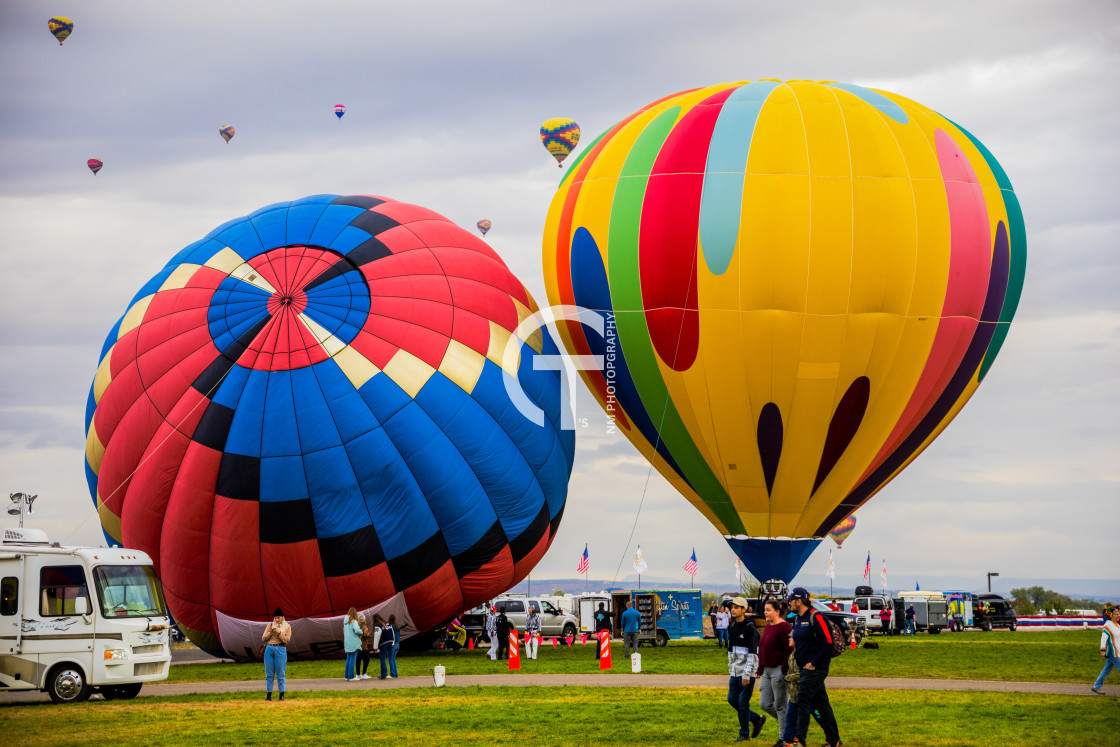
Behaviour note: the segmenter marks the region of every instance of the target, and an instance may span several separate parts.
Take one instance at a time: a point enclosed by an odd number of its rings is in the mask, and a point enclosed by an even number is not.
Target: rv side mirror
[[[83,596],[75,598],[75,614],[84,616],[89,613],[87,598]]]

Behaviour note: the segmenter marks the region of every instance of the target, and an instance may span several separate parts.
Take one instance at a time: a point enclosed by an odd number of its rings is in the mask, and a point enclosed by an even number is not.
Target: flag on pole
[[[577,567],[577,573],[582,574],[587,573],[589,566],[589,553],[586,543],[585,548]]]
[[[695,576],[698,569],[698,564],[694,548],[693,547],[691,558],[684,564],[683,568],[688,574]]]
[[[884,558],[881,573],[881,581],[882,589],[885,595],[887,588],[887,573],[886,564]]]
[[[830,549],[828,569],[827,568],[826,576],[831,579],[835,581],[835,572],[834,561],[831,549]]]
[[[741,564],[739,559],[737,557],[736,561],[735,572],[735,576],[737,581],[741,581]]]
[[[640,549],[640,544],[637,549],[633,564],[634,571],[639,575],[646,571],[648,567],[644,560],[643,556]]]
[[[867,557],[863,574],[863,580],[868,581],[870,580],[871,566],[870,556],[870,552],[868,551]]]

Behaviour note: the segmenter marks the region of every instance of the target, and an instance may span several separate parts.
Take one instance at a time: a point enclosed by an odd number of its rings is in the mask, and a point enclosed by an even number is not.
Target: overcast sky
[[[892,589],[939,577],[971,577],[980,589],[989,570],[1017,579],[1117,578],[1116,526],[1120,516],[1120,256],[1118,249],[1120,6],[1113,2],[628,2],[386,2],[321,0],[298,7],[251,1],[163,3],[4,0],[0,9],[0,490],[39,493],[35,523],[68,542],[103,542],[84,478],[84,405],[102,342],[134,293],[180,249],[217,225],[266,205],[319,193],[382,195],[424,205],[469,228],[482,216],[495,224],[487,240],[543,305],[540,233],[560,172],[537,138],[540,121],[569,115],[581,124],[584,145],[616,121],[657,98],[690,87],[761,78],[834,80],[895,91],[956,120],[984,142],[1004,166],[1022,203],[1028,234],[1028,265],[1020,309],[995,366],[966,408],[930,448],[857,514],[860,526],[837,555],[841,580],[858,576],[869,549],[875,574],[885,558]],[[581,390],[575,466],[560,534],[533,576],[570,578],[586,541],[594,577],[631,583],[634,545],[640,543],[652,575],[686,579],[681,567],[695,546],[702,580],[717,586],[733,579],[734,556],[718,534],[620,435],[611,435],[595,402]],[[798,582],[822,585],[831,541],[827,539],[803,568]],[[61,49],[45,28],[54,13],[72,17],[75,31]],[[96,178],[85,167],[91,156],[106,163]],[[223,124],[237,127],[229,145],[217,133]],[[342,121],[332,114],[336,102],[349,107]]]

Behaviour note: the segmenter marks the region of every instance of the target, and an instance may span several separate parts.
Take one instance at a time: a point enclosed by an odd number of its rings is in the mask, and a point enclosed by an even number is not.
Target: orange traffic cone
[[[850,647],[853,651],[854,650],[858,647],[857,646],[856,636],[854,632],[851,635],[851,640]]]
[[[509,633],[509,647],[508,670],[520,670],[520,653],[518,632],[514,630]]]
[[[475,647],[473,634],[468,639],[468,647],[467,645],[468,650],[473,650]]]
[[[608,670],[612,669],[610,642],[610,635],[609,631],[604,630],[599,633],[600,660],[599,661],[601,670]]]

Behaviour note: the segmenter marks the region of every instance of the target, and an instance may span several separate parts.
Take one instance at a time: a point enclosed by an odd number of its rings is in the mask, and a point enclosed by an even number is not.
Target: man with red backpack
[[[806,745],[807,732],[814,710],[819,714],[819,720],[829,747],[836,747],[841,744],[838,728],[828,697],[825,684],[829,669],[830,660],[834,654],[834,634],[824,616],[812,608],[808,591],[801,587],[795,587],[789,597],[791,609],[797,614],[791,622],[793,628],[790,638],[795,647],[794,656],[800,671],[800,688],[798,698],[798,721],[793,744]]]

